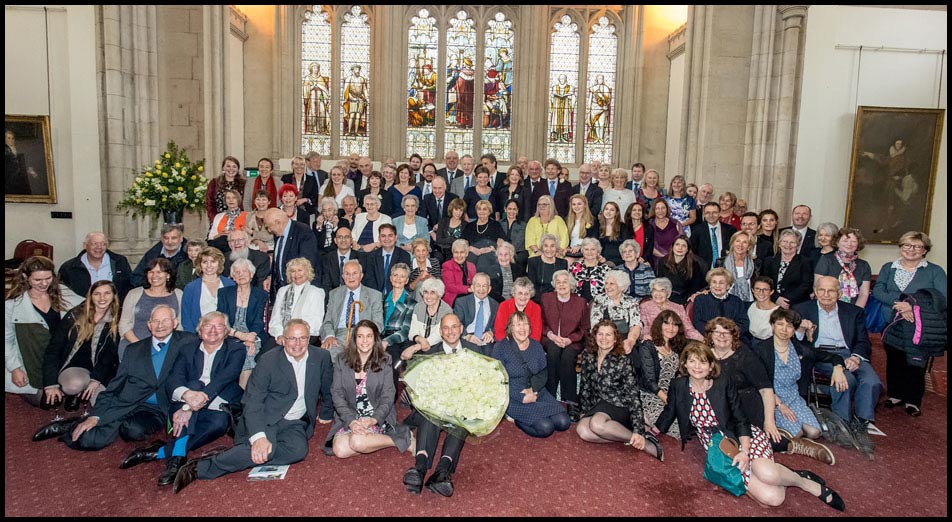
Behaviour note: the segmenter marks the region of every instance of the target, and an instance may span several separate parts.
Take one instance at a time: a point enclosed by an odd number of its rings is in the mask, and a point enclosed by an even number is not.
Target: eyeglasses
[[[925,245],[904,244],[900,246],[901,249],[918,251],[921,250],[925,250]]]
[[[207,323],[202,326],[203,329],[208,330],[212,330],[221,331],[225,329],[227,325],[221,324],[215,324]]]
[[[753,291],[756,292],[769,292],[772,290],[769,288],[754,288]]]
[[[159,320],[149,320],[148,323],[157,326],[168,325],[173,324],[174,320],[172,319],[163,319]]]
[[[307,344],[309,341],[309,337],[307,336],[303,336],[299,337],[285,337],[285,342],[302,343]]]
[[[731,335],[731,332],[727,331],[713,331],[711,336],[716,336],[720,337],[729,336]]]

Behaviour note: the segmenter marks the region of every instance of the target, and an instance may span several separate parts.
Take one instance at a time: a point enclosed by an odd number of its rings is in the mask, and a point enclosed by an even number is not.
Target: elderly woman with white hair
[[[408,360],[417,352],[429,350],[431,346],[441,342],[440,322],[444,316],[454,313],[452,309],[443,299],[446,290],[443,282],[439,279],[431,278],[422,282],[419,288],[421,295],[421,301],[417,302],[413,309],[408,336],[408,340],[413,343],[402,352],[401,359]]]
[[[442,279],[445,285],[444,301],[452,308],[457,297],[468,294],[473,278],[477,272],[475,264],[467,260],[470,250],[470,243],[464,239],[456,239],[452,245],[452,257],[442,264]]]
[[[318,250],[323,253],[330,252],[337,248],[334,239],[338,228],[345,227],[350,228],[350,223],[345,219],[338,216],[338,205],[336,201],[333,197],[326,196],[321,198],[319,205],[319,211],[314,222],[313,227],[314,233],[317,239]]]
[[[576,280],[568,270],[559,270],[553,275],[552,284],[554,291],[545,293],[541,297],[541,307],[543,314],[543,339],[542,344],[546,351],[548,375],[546,387],[551,395],[556,396],[557,391],[561,390],[561,400],[568,404],[569,417],[576,423],[579,419],[576,370],[576,363],[583,346],[584,337],[591,330],[586,301],[571,291],[576,285]]]
[[[429,231],[426,219],[417,214],[420,203],[416,195],[412,194],[407,194],[402,201],[403,215],[397,217],[393,219],[393,224],[397,230],[397,246],[409,252],[411,251],[411,245],[414,239],[423,239],[429,241]]]
[[[684,307],[670,300],[673,290],[671,279],[660,277],[650,281],[650,300],[642,301],[639,306],[641,319],[644,325],[652,325],[656,317],[666,310],[670,310],[677,314],[684,326],[686,338],[694,340],[703,341],[705,336],[697,330],[691,322]],[[650,339],[650,328],[644,328],[643,339]]]
[[[602,247],[600,242],[594,238],[586,238],[581,242],[582,259],[570,265],[569,270],[577,280],[575,292],[581,296],[589,303],[596,297],[604,295],[605,275],[612,268],[606,263],[602,262],[600,255]]]
[[[500,339],[505,338],[509,317],[516,311],[524,312],[529,318],[531,329],[530,337],[540,342],[542,341],[542,334],[543,322],[541,308],[537,303],[531,300],[535,292],[535,288],[530,280],[526,277],[521,277],[514,280],[512,298],[502,302],[497,310],[495,322],[493,327],[495,338]]]
[[[553,291],[554,289],[551,284],[552,278],[555,272],[568,269],[568,265],[566,260],[558,257],[558,238],[552,234],[545,234],[539,239],[542,246],[540,251],[541,255],[529,258],[527,266],[527,276],[539,293],[544,293]]]
[[[624,337],[624,346],[626,353],[630,353],[635,346],[641,335],[642,325],[639,308],[638,301],[626,293],[631,281],[625,272],[618,270],[609,270],[604,277],[604,294],[595,297],[592,303],[590,314],[590,324],[596,324],[604,319],[614,322],[620,335]]]
[[[515,247],[511,243],[504,241],[500,241],[496,249],[495,261],[486,267],[485,272],[490,278],[491,287],[490,296],[498,302],[502,302],[512,297],[512,292],[513,282],[518,278],[526,275],[525,268],[514,262],[516,251]]]
[[[650,295],[650,283],[655,277],[654,271],[650,264],[644,261],[641,257],[641,248],[638,242],[632,239],[627,239],[620,244],[619,251],[624,263],[616,266],[615,269],[623,271],[628,275],[631,282],[627,294],[637,299],[641,299]]]
[[[217,311],[221,312],[227,316],[227,323],[232,325],[227,334],[237,338],[246,346],[247,355],[239,380],[239,384],[243,389],[255,365],[255,357],[261,349],[263,340],[266,336],[265,330],[264,313],[269,298],[268,293],[252,285],[256,268],[249,259],[237,259],[231,266],[230,275],[235,285],[218,289]]]
[[[291,319],[303,319],[310,327],[311,344],[320,345],[315,338],[320,335],[320,329],[325,317],[325,291],[311,284],[314,277],[314,272],[310,261],[302,257],[289,260],[285,272],[290,283],[278,289],[272,310],[268,329],[276,344],[283,346],[285,341],[283,334],[287,322]],[[269,348],[274,346],[273,342]]]

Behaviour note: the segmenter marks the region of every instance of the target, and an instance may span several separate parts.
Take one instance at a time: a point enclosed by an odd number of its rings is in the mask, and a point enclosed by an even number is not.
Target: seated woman
[[[823,479],[808,470],[791,470],[773,461],[773,455],[766,434],[746,419],[734,389],[726,378],[720,377],[720,366],[712,350],[700,342],[690,342],[682,353],[679,362],[680,377],[673,380],[670,387],[668,401],[656,425],[656,430],[665,431],[677,420],[683,446],[697,433],[702,446],[708,451],[712,434],[720,429],[727,437],[739,441],[740,452],[734,457],[732,464],[741,470],[748,494],[759,503],[771,506],[779,506],[784,502],[787,486],[795,486],[819,498],[825,503],[843,512],[846,505],[838,494],[826,486]]]
[[[251,284],[256,270],[253,263],[247,259],[239,259],[234,261],[230,269],[230,275],[235,285],[218,289],[218,297],[217,310],[225,314],[231,327],[228,331],[228,335],[235,337],[244,343],[247,352],[246,359],[239,378],[239,385],[243,390],[255,365],[255,358],[262,348],[262,342],[266,337],[264,317],[269,297],[267,293]]]
[[[265,350],[272,348],[276,345],[284,346],[285,341],[283,335],[286,323],[291,319],[303,319],[309,326],[311,339],[310,344],[319,345],[318,339],[321,326],[325,317],[325,290],[315,286],[311,283],[315,275],[312,265],[307,258],[302,257],[288,260],[285,272],[290,283],[278,289],[271,312],[268,328],[271,338]]]
[[[511,243],[515,250],[513,258],[515,264],[525,270],[529,257],[525,242],[526,224],[520,217],[522,213],[520,205],[527,204],[527,200],[510,200],[503,205],[504,211],[500,221],[503,231],[505,241]]]
[[[748,303],[753,301],[751,286],[753,280],[759,273],[759,266],[749,254],[750,239],[747,233],[740,231],[733,234],[730,239],[728,252],[725,257],[720,258],[715,262],[715,266],[725,268],[732,276],[732,283],[728,291],[732,295],[737,296],[741,301]]]
[[[748,346],[750,342],[749,323],[747,313],[747,305],[736,296],[729,293],[729,289],[733,281],[733,275],[727,270],[718,266],[707,273],[706,279],[710,287],[710,292],[698,295],[694,300],[693,323],[698,332],[704,330],[711,319],[718,318],[726,318],[734,322],[740,330],[742,339]]]
[[[431,346],[441,342],[440,322],[444,316],[454,313],[452,309],[443,299],[445,290],[444,282],[437,278],[429,278],[420,285],[418,290],[421,295],[421,300],[414,305],[408,335],[409,342],[413,343],[402,351],[401,359],[408,360],[417,352],[429,350]]]
[[[181,318],[183,292],[175,287],[175,277],[171,262],[165,258],[160,256],[151,260],[147,265],[145,286],[131,289],[123,303],[119,326],[119,333],[122,337],[118,347],[119,360],[122,359],[127,346],[151,335],[148,325],[153,309],[160,304],[169,306],[175,313],[177,318]],[[178,320],[178,329],[182,329],[181,321]]]
[[[222,236],[227,236],[232,230],[243,230],[247,223],[248,213],[241,210],[241,194],[236,190],[228,190],[224,192],[225,210],[217,214],[212,221],[209,231],[207,239],[212,240]]]
[[[749,331],[754,340],[762,340],[771,338],[774,334],[770,322],[770,317],[773,311],[777,309],[779,305],[771,300],[773,292],[773,282],[771,278],[766,276],[760,276],[755,278],[752,286],[753,288],[754,302],[748,307],[747,312],[749,323]]]
[[[412,437],[409,428],[397,422],[396,417],[394,380],[391,359],[382,345],[380,333],[373,322],[365,319],[358,322],[350,339],[340,356],[334,364],[334,376],[331,392],[335,410],[334,421],[328,433],[327,442],[332,441],[332,453],[339,458],[347,458],[360,454],[367,454],[389,447],[396,447],[399,452],[413,451]]]
[[[620,210],[615,202],[607,202],[598,218],[599,226],[597,237],[601,245],[604,259],[616,265],[621,264],[620,245],[629,237],[626,226],[623,222]]]
[[[565,255],[568,261],[577,261],[582,257],[581,250],[581,243],[586,237],[598,237],[598,229],[593,216],[588,207],[588,200],[583,194],[575,194],[570,198],[569,211],[566,223],[569,234],[569,244],[565,251]],[[614,224],[618,225],[615,230],[620,230],[620,222]]]
[[[357,200],[354,195],[349,194],[343,197],[338,204],[335,197],[335,201],[340,209],[338,213],[339,218],[344,222],[348,224],[349,229],[353,224],[359,209]],[[322,196],[325,197],[334,197],[332,196]]]
[[[629,239],[625,239],[619,248],[620,254],[623,262],[615,267],[616,270],[624,271],[629,277],[631,284],[627,290],[627,294],[639,300],[650,295],[650,282],[655,279],[655,274],[650,264],[644,261],[641,256],[641,248],[635,240]]]
[[[421,239],[429,241],[429,230],[427,224],[427,220],[416,213],[419,207],[419,200],[414,194],[407,194],[402,201],[404,214],[393,219],[393,224],[397,230],[397,246],[409,252],[411,248],[411,243],[416,239]]]
[[[205,314],[217,310],[218,291],[221,287],[234,286],[234,281],[227,277],[221,276],[224,270],[224,257],[221,251],[213,247],[208,247],[201,252],[197,258],[200,270],[200,278],[187,285],[182,294],[182,310],[181,317],[182,329],[187,332],[195,332],[200,318]]]
[[[651,435],[645,433],[644,419],[637,377],[623,346],[623,337],[617,331],[615,323],[608,321],[601,321],[595,325],[581,359],[581,370],[579,400],[582,417],[575,430],[583,441],[599,443],[622,442],[663,461],[663,451],[659,442]]]
[[[540,255],[528,259],[527,277],[537,290],[540,295],[554,290],[552,283],[554,274],[558,271],[568,269],[567,260],[557,257],[558,253],[558,238],[552,234],[547,234],[540,237],[541,246]]]
[[[577,383],[576,366],[584,338],[590,332],[590,320],[586,308],[588,304],[571,290],[577,285],[574,277],[566,270],[561,270],[554,273],[552,284],[554,291],[542,294],[541,307],[543,314],[543,346],[547,354],[548,375],[545,385],[552,396],[561,390],[561,401],[568,403],[568,413],[571,420],[576,423],[580,417],[578,410]]]
[[[178,266],[176,270],[175,287],[180,290],[184,290],[185,286],[195,280],[196,276],[195,269],[195,262],[200,252],[209,245],[201,240],[192,240],[187,243],[186,247],[187,259],[183,260]]]
[[[679,355],[689,340],[685,334],[685,323],[673,310],[665,310],[660,313],[651,324],[651,328],[646,328],[649,332],[648,339],[638,347],[639,363],[637,367],[641,389],[640,394],[644,412],[645,426],[651,426],[655,424],[668,400],[668,392],[671,381],[677,375]],[[676,439],[680,438],[679,426],[673,425],[665,433]]]
[[[353,222],[352,235],[355,244],[354,248],[366,253],[374,250],[380,247],[379,238],[379,226],[385,223],[389,224],[392,222],[390,216],[379,213],[380,203],[376,196],[368,194],[364,198],[363,205],[367,212],[356,215]]]
[[[491,285],[490,296],[498,302],[511,298],[513,281],[517,278],[525,276],[525,268],[513,262],[515,249],[513,245],[505,241],[500,241],[496,248],[495,261],[487,265],[483,271],[489,276]]]
[[[434,250],[438,253],[438,259],[449,260],[452,256],[451,252],[453,243],[462,237],[463,228],[466,223],[465,214],[465,204],[460,198],[456,198],[449,203],[447,207],[447,215],[441,218],[437,227],[435,233],[431,232],[431,237],[435,246]]]
[[[506,328],[507,336],[492,347],[492,356],[501,361],[509,377],[509,391],[510,399],[506,414],[515,420],[516,426],[528,435],[538,438],[545,438],[557,431],[566,431],[572,423],[566,412],[555,398],[546,388],[547,371],[546,366],[546,355],[539,341],[530,338],[531,325],[528,318],[524,313],[516,311],[510,315]]]
[[[94,406],[99,393],[105,388],[115,375],[119,365],[118,350],[119,335],[118,331],[119,303],[115,285],[109,280],[101,280],[92,284],[87,294],[86,301],[69,312],[54,332],[44,358],[43,370],[45,402],[52,405],[66,397],[66,410],[73,411],[80,402],[87,401]]]
[[[765,260],[762,264],[761,274],[771,278],[776,284],[776,289],[771,299],[784,309],[789,309],[794,305],[809,300],[813,284],[813,270],[811,262],[806,256],[797,253],[801,240],[800,233],[792,229],[785,229],[779,233],[779,254]]]
[[[338,228],[345,227],[350,228],[350,223],[345,219],[338,216],[338,206],[334,198],[325,196],[320,199],[318,209],[319,211],[314,222],[313,227],[314,233],[317,239],[317,246],[319,253],[323,254],[335,250],[336,246],[334,239]]]
[[[558,252],[562,253],[569,243],[568,231],[563,219],[557,214],[552,197],[548,195],[543,195],[538,199],[535,216],[530,219],[527,224],[525,240],[527,249],[530,254],[530,259],[541,254],[541,240],[544,235],[552,234],[558,239]]]
[[[504,233],[500,224],[492,217],[493,211],[492,205],[487,201],[481,201],[475,203],[476,219],[464,225],[461,238],[469,243],[469,252],[468,261],[481,271],[485,271],[495,257],[495,251],[499,241],[504,239]]]
[[[274,245],[274,238],[272,233],[268,229],[264,222],[264,214],[270,208],[276,208],[276,205],[272,205],[271,195],[266,190],[260,190],[255,193],[253,203],[246,219],[246,226],[245,230],[251,238],[252,244],[256,246],[259,251],[266,252],[273,251]],[[275,194],[277,194],[277,188],[275,188]],[[189,240],[189,245],[193,242]]]
[[[282,210],[291,219],[305,224],[309,224],[309,214],[307,210],[307,205],[297,205],[299,195],[297,187],[292,183],[286,183],[279,188],[278,193],[280,202],[278,208]]]
[[[696,293],[704,288],[706,271],[702,266],[699,258],[691,252],[687,236],[680,235],[674,242],[669,252],[658,264],[656,273],[659,278],[666,278],[671,282],[672,288],[669,298],[673,302],[683,306],[694,297]]]
[[[672,293],[672,284],[670,280],[662,276],[651,281],[650,286],[650,300],[645,300],[640,303],[639,308],[642,323],[650,326],[663,311],[670,310],[677,314],[684,326],[686,338],[696,340],[703,340],[704,336],[692,324],[683,306],[668,299]],[[646,328],[641,335],[643,339],[650,339],[650,329]]]
[[[590,324],[595,324],[601,321],[606,320],[614,322],[619,334],[623,339],[623,345],[626,353],[630,353],[634,348],[641,335],[642,329],[638,301],[630,296],[626,292],[630,283],[628,275],[621,271],[611,270],[605,274],[604,294],[595,298],[592,303],[590,314]]]
[[[569,270],[575,277],[578,283],[575,292],[589,302],[598,297],[604,295],[605,275],[612,268],[600,258],[601,244],[596,238],[586,238],[582,243],[582,259],[570,265]]]
[[[430,257],[430,245],[426,240],[416,239],[411,242],[411,270],[409,276],[408,288],[415,293],[413,295],[415,301],[419,302],[422,296],[421,283],[431,278],[440,279],[442,276],[442,268],[436,257]]]
[[[512,299],[501,302],[497,311],[493,329],[495,338],[502,339],[505,335],[505,330],[510,315],[516,311],[524,312],[529,319],[531,328],[530,336],[541,343],[543,323],[541,309],[539,305],[531,300],[535,292],[532,282],[527,277],[519,277],[513,283]]]
[[[841,300],[846,301],[865,309],[870,293],[872,273],[868,262],[860,258],[858,253],[865,247],[865,240],[859,229],[845,227],[838,230],[832,241],[836,248],[834,252],[821,256],[818,261],[814,270],[815,275],[814,282],[823,276],[831,276],[837,278],[840,283]]]
[[[398,360],[403,350],[409,342],[409,332],[413,310],[416,304],[413,293],[406,288],[410,272],[409,266],[404,263],[395,263],[390,270],[390,277],[391,289],[383,298],[384,326],[382,344],[392,360]],[[395,389],[397,384],[398,374],[395,370],[393,374]]]
[[[828,447],[816,441],[821,435],[820,424],[805,400],[813,373],[815,362],[825,362],[833,365],[832,384],[839,391],[845,391],[848,386],[844,371],[844,361],[839,355],[813,347],[796,339],[794,333],[801,321],[799,314],[794,310],[778,309],[769,315],[774,337],[756,343],[753,348],[766,369],[775,394],[775,424],[790,440],[789,452],[809,455],[829,465],[835,464],[835,457]],[[764,415],[771,415],[768,410]]]
[[[452,258],[444,262],[442,266],[442,278],[445,285],[445,293],[442,299],[452,308],[458,296],[468,294],[472,279],[476,272],[476,266],[467,260],[469,252],[469,243],[464,239],[455,240],[452,246]]]

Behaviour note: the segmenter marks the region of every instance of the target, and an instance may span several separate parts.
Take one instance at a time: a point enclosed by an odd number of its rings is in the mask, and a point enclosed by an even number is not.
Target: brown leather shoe
[[[835,457],[829,448],[825,445],[805,437],[795,437],[790,440],[787,453],[804,455],[829,465],[835,465]]]
[[[173,493],[177,494],[183,489],[197,479],[197,464],[200,459],[192,459],[179,468],[173,483]]]

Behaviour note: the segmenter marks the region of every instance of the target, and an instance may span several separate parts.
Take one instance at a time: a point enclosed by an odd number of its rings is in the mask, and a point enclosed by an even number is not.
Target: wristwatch
[[[184,403],[182,407],[182,411],[187,411],[185,412],[191,411],[191,409],[190,405],[186,402],[187,403]]]

